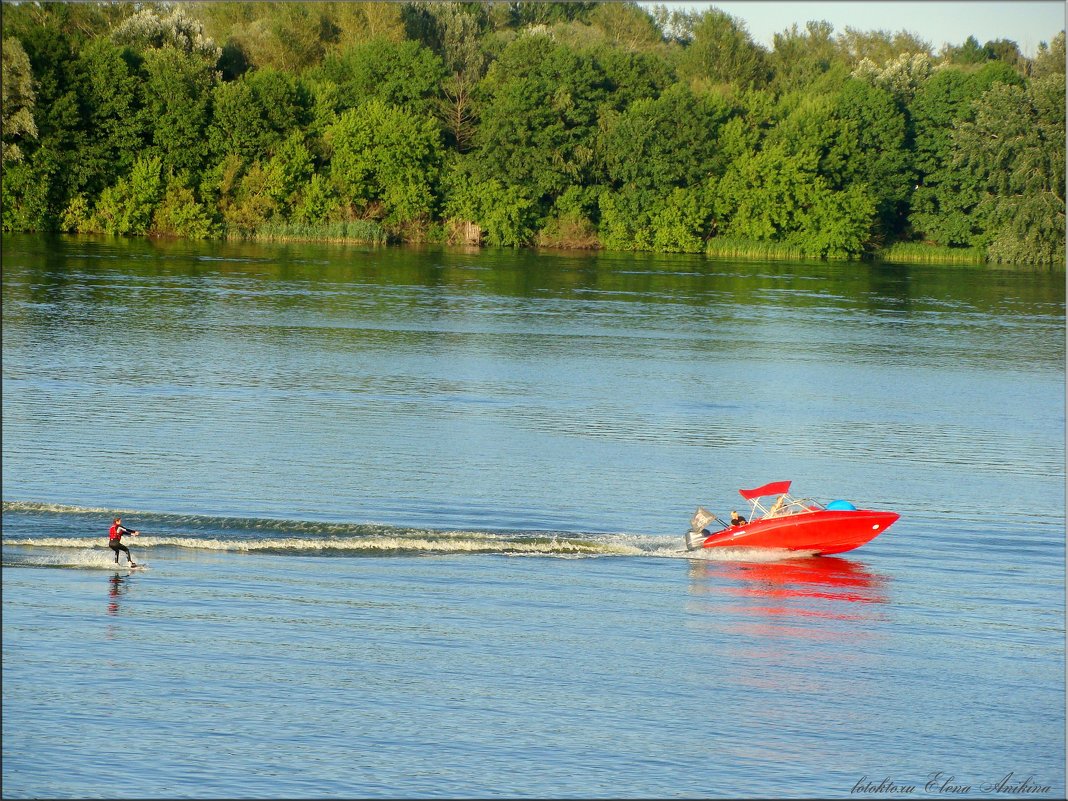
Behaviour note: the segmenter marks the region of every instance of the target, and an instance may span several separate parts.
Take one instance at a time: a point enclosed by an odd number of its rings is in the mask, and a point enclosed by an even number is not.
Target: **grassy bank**
[[[382,226],[374,221],[356,220],[314,225],[295,223],[267,223],[260,226],[250,235],[244,238],[259,241],[286,242],[348,242],[361,244],[384,245],[388,243],[388,235]]]
[[[973,265],[984,264],[988,261],[984,248],[957,248],[921,243],[896,243],[888,247],[876,251],[873,255],[874,261],[926,264],[968,264]]]

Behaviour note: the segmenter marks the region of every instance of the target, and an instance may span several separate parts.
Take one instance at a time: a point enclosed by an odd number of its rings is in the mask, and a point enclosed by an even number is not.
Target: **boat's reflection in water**
[[[855,755],[855,732],[887,692],[886,653],[896,625],[889,578],[859,561],[835,556],[781,559],[777,561],[745,561],[746,556],[711,559],[702,554],[690,561],[688,618],[695,663],[708,667],[693,682],[692,692],[709,706],[711,724],[725,735],[717,738],[710,756],[750,764],[801,764],[809,755],[798,749],[798,731],[820,743],[827,760],[842,762]]]
[[[694,559],[690,567],[691,591],[695,596],[716,596],[715,601],[726,600],[728,605],[717,602],[714,607],[722,618],[735,620],[736,624],[746,627],[745,621],[781,628],[797,624],[804,627],[799,633],[815,636],[840,630],[833,626],[806,625],[826,621],[871,621],[880,618],[879,606],[888,602],[886,578],[862,563],[841,557],[827,556],[761,562]]]

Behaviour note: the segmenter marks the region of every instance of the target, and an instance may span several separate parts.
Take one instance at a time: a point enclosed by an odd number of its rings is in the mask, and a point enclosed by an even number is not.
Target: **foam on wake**
[[[3,560],[3,566],[70,568],[100,570],[132,570],[123,554],[119,564],[115,563],[113,554],[109,549],[99,550],[84,548],[84,542],[82,548],[61,551],[35,552],[31,553],[23,552],[16,554],[5,552]],[[148,567],[139,562],[138,568]]]
[[[341,555],[346,554],[465,553],[551,555],[638,555],[644,551],[628,544],[563,537],[504,538],[475,533],[453,533],[447,536],[372,536],[362,537],[229,539],[186,537],[141,536],[130,542],[136,548],[172,548],[209,551],[315,554]],[[19,539],[4,539],[4,546],[56,549],[86,549],[86,538],[32,537]],[[103,542],[97,549],[105,558],[110,553]]]

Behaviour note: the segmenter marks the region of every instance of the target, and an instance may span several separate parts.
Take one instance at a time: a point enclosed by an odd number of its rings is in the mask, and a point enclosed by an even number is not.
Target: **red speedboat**
[[[738,491],[751,505],[750,519],[740,518],[738,524],[726,523],[700,506],[691,521],[691,529],[686,536],[686,547],[690,550],[719,547],[780,549],[818,554],[837,554],[854,549],[870,541],[899,519],[898,513],[858,509],[848,501],[836,500],[825,505],[810,499],[795,499],[789,495],[790,481],[778,481],[753,489],[742,489]],[[707,527],[714,522],[723,528],[713,532]],[[775,499],[766,505],[762,502],[766,497]]]

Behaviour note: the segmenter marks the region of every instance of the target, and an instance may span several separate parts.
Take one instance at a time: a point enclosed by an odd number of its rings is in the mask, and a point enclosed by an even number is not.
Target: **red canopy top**
[[[740,489],[739,492],[742,497],[748,500],[770,495],[777,495],[789,492],[792,481],[784,481],[772,482],[754,489]]]

